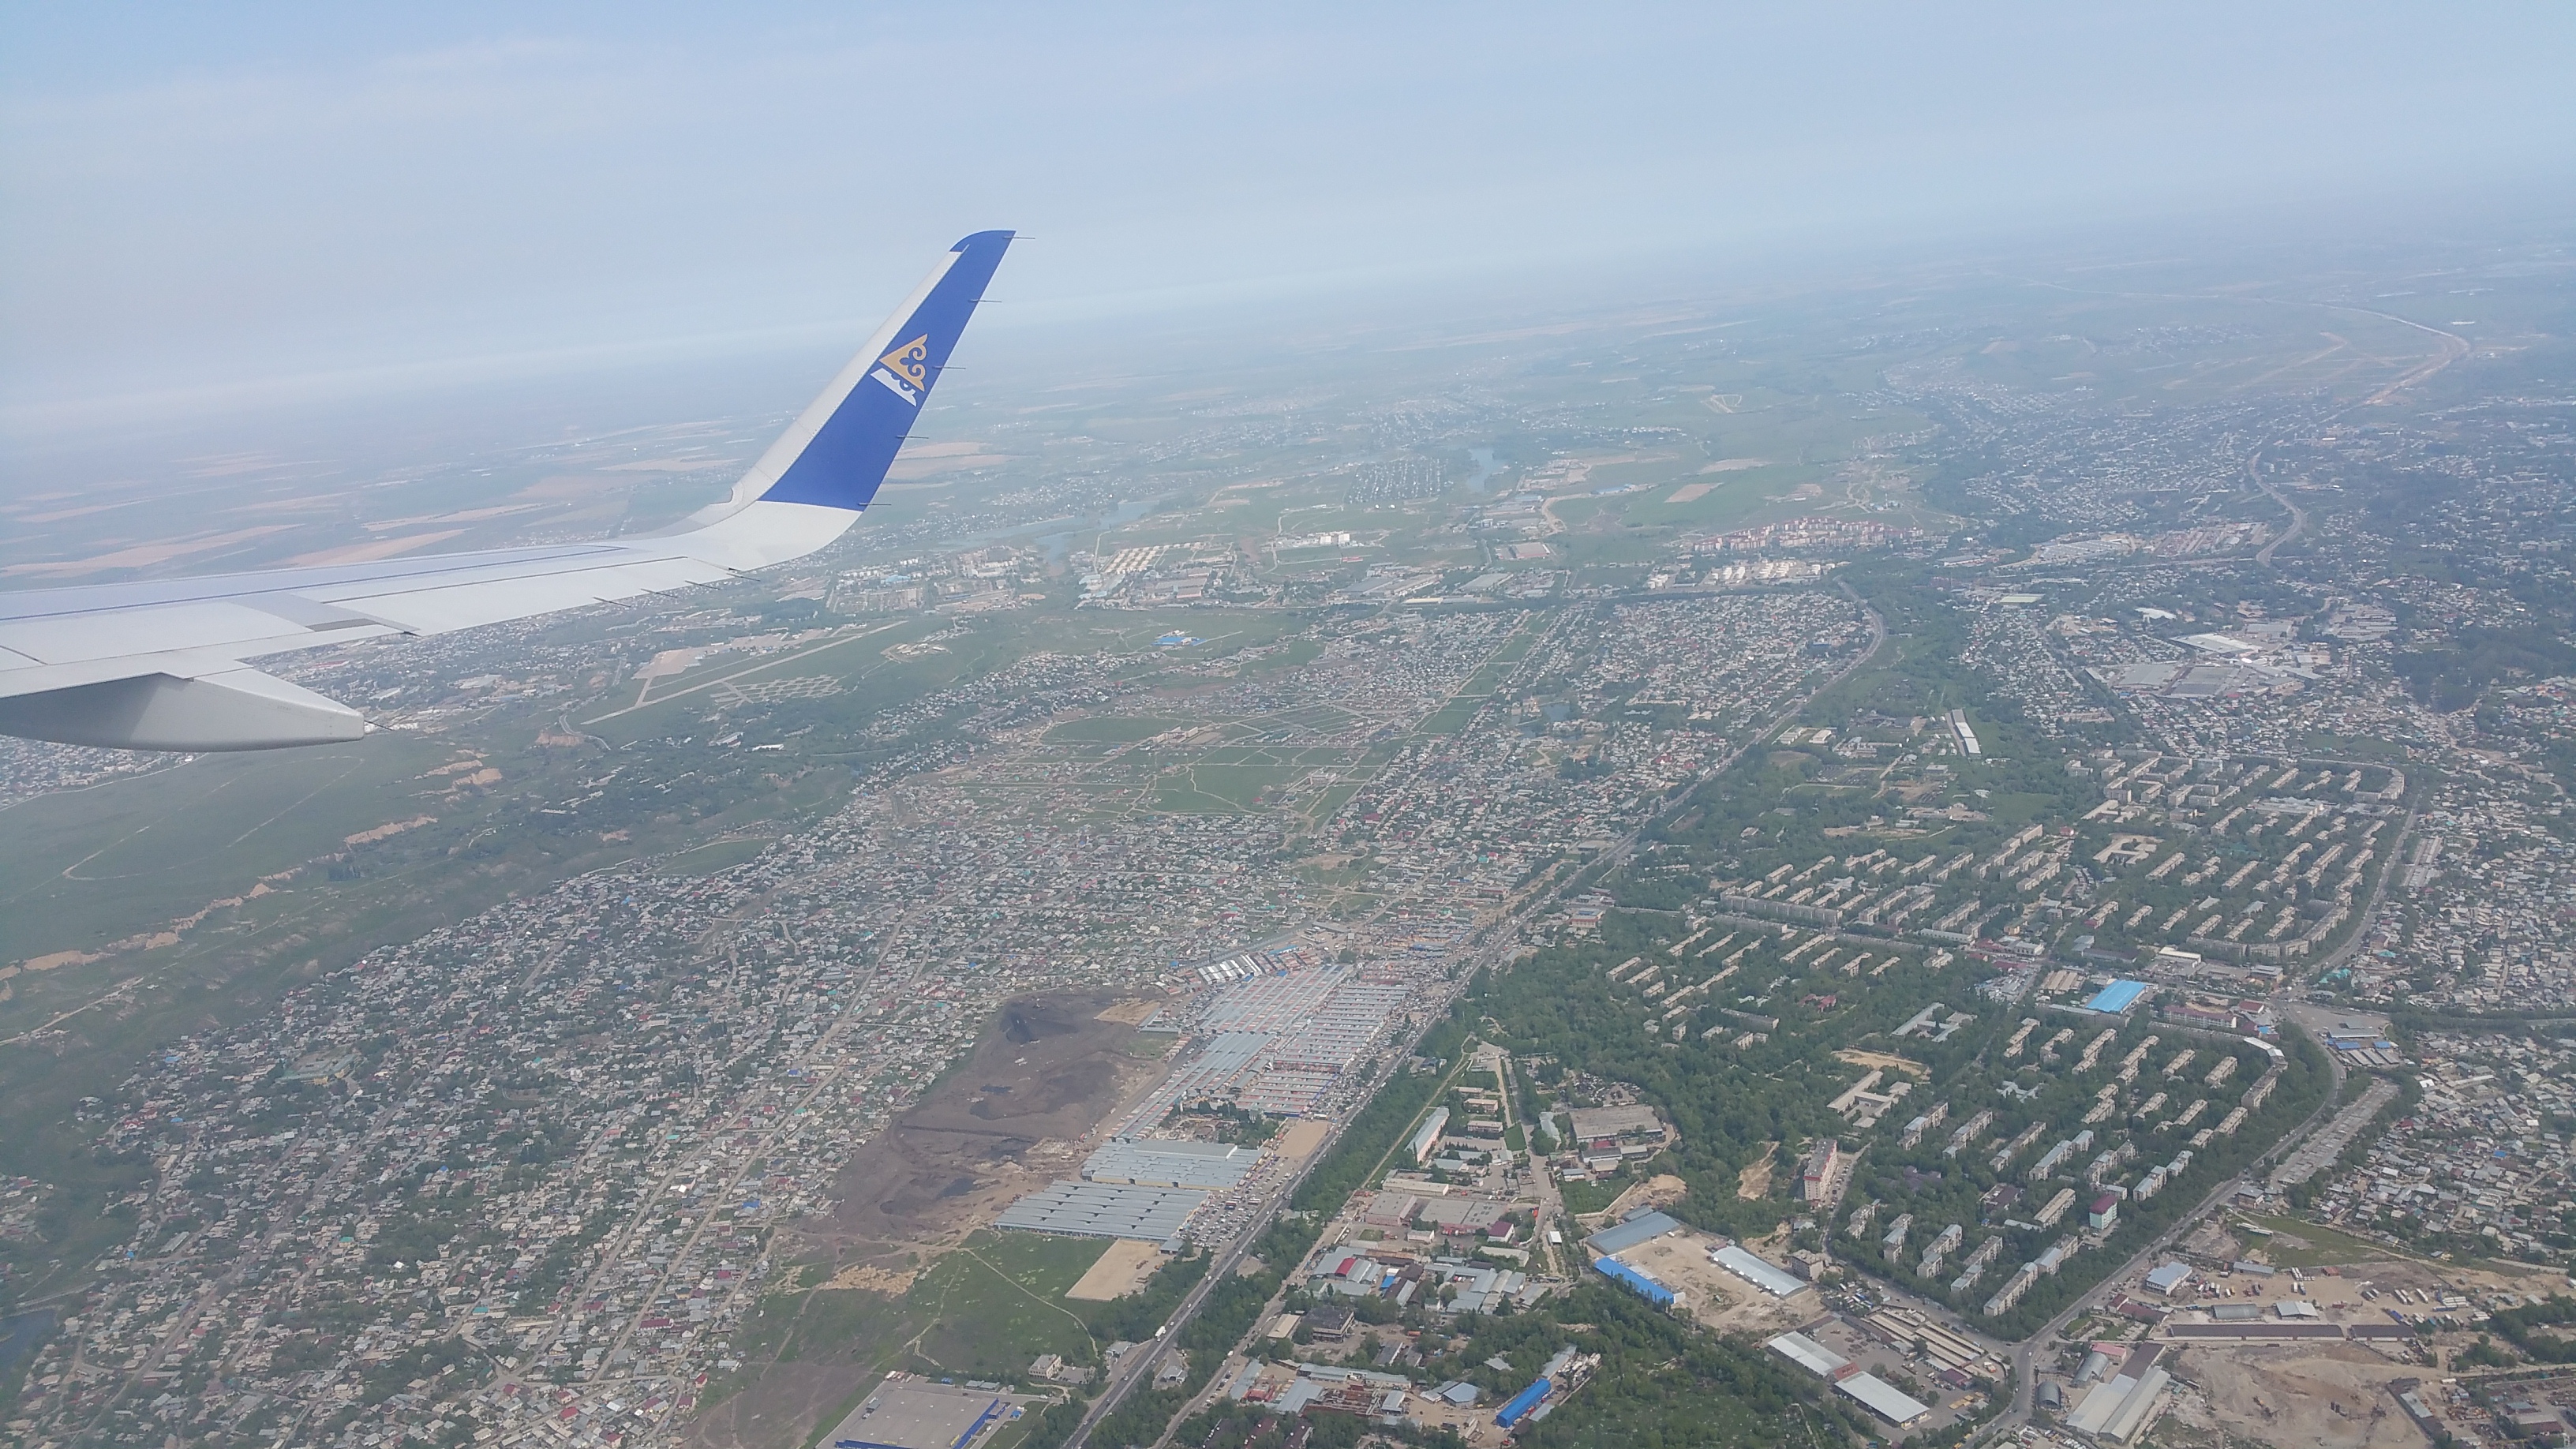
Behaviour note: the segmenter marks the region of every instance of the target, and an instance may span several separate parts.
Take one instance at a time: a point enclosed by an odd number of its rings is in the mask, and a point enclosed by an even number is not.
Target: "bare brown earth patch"
[[[1294,1161],[1301,1161],[1310,1156],[1326,1140],[1332,1125],[1322,1120],[1301,1119],[1289,1123],[1272,1144],[1273,1150],[1283,1158]]]
[[[1931,1070],[1924,1064],[1898,1055],[1852,1048],[1833,1051],[1833,1057],[1850,1064],[1899,1072],[1928,1080]]]
[[[1072,1175],[1104,1120],[1164,1072],[1163,1063],[1140,1060],[1125,1050],[1136,1034],[1128,1022],[1103,1018],[1127,999],[1111,993],[1055,993],[1004,1002],[969,1058],[853,1155],[833,1186],[838,1205],[827,1219],[799,1224],[800,1257],[830,1251],[837,1271],[868,1262],[895,1273],[924,1266],[1022,1194],[1055,1179]]]
[[[1163,1261],[1159,1246],[1154,1243],[1123,1239],[1112,1242],[1102,1256],[1064,1295],[1069,1299],[1080,1301],[1108,1301],[1139,1291]]]
[[[2168,1366],[2190,1389],[2176,1396],[2173,1413],[2183,1423],[2234,1438],[2323,1449],[2413,1449],[2425,1440],[2394,1401],[2391,1380],[2433,1376],[2425,1368],[2398,1364],[2359,1344],[2276,1346],[2231,1345],[2189,1348]]]
[[[1617,1221],[1639,1207],[1665,1208],[1681,1202],[1688,1194],[1688,1185],[1680,1177],[1668,1174],[1659,1174],[1628,1188],[1620,1194],[1600,1217],[1602,1221]]]
[[[914,1270],[895,1271],[870,1264],[860,1263],[841,1268],[823,1287],[836,1290],[857,1290],[881,1293],[891,1296],[905,1292],[918,1275]]]
[[[759,1362],[740,1391],[700,1413],[686,1437],[697,1449],[800,1449],[869,1377],[829,1324],[847,1319],[850,1298],[901,1313],[900,1296],[918,1276],[1016,1197],[1075,1171],[1095,1144],[1097,1129],[1161,1078],[1167,1064],[1130,1055],[1134,1026],[1102,1016],[1128,997],[1115,992],[1065,992],[1016,998],[1001,1005],[971,1054],[871,1141],[857,1149],[832,1186],[838,1205],[827,1218],[800,1220],[771,1245],[777,1258],[809,1263],[800,1280],[825,1291],[806,1295],[779,1360]]]
[[[1774,1176],[1776,1141],[1762,1144],[1762,1149],[1739,1170],[1736,1193],[1740,1200],[1757,1200],[1769,1196]]]

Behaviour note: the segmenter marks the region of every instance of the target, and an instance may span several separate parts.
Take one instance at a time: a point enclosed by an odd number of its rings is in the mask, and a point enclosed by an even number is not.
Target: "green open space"
[[[1133,716],[1097,716],[1060,723],[1047,730],[1046,739],[1052,742],[1095,743],[1132,743],[1154,737],[1178,726],[1182,721],[1165,717]]]
[[[384,732],[353,743],[302,751],[201,756],[180,767],[27,801],[7,811],[0,834],[0,963],[66,950],[88,950],[203,908],[214,899],[245,894],[263,878],[342,850],[345,838],[420,815],[482,814],[480,795],[459,795],[424,773],[458,759],[456,746],[416,734]]]
[[[1305,766],[1202,763],[1183,766],[1165,775],[1156,783],[1154,809],[1174,813],[1246,813],[1258,808],[1261,793],[1289,784],[1307,772]]]
[[[1027,1373],[1032,1359],[1052,1352],[1074,1365],[1101,1368],[1109,1343],[1149,1339],[1206,1271],[1210,1259],[1202,1252],[1166,1259],[1139,1291],[1108,1302],[1071,1303],[1062,1296],[1109,1247],[1103,1240],[979,1230],[924,1270],[900,1294],[854,1289],[784,1287],[766,1296],[735,1336],[734,1354],[744,1367],[708,1384],[707,1400],[718,1402],[752,1385],[774,1364],[819,1364],[847,1370],[853,1386],[846,1399],[798,1427],[800,1444],[836,1424],[887,1371],[900,1370],[936,1377],[982,1378],[1042,1389]],[[1216,1319],[1234,1323],[1230,1333],[1243,1331],[1241,1298],[1257,1281],[1243,1278],[1216,1290],[1190,1331],[1206,1333]],[[1063,1425],[1061,1415],[1030,1415],[1030,1429],[1040,1420]],[[1206,1345],[1184,1338],[1201,1355]]]
[[[1329,820],[1394,757],[1394,747],[1381,743],[1374,746],[1355,764],[1345,769],[1340,780],[1323,790],[1304,813],[1309,821],[1318,824]]]
[[[674,853],[656,862],[655,873],[671,876],[700,876],[710,874],[757,859],[772,841],[766,837],[745,837],[717,841]]]
[[[1290,730],[1327,734],[1337,733],[1349,727],[1356,716],[1338,707],[1318,704],[1280,711],[1257,717],[1252,721],[1266,732]]]
[[[2312,1268],[2415,1256],[2337,1229],[2300,1218],[2241,1213],[2233,1215],[2238,1219],[2272,1231],[2276,1236],[2269,1238],[2248,1237],[2247,1246],[2260,1249],[2268,1261],[2279,1267]],[[2278,1235],[2287,1234],[2302,1241],[2303,1246],[2284,1246]]]
[[[1304,666],[1320,656],[1324,647],[1323,640],[1310,637],[1288,638],[1273,649],[1254,660],[1245,661],[1242,667],[1249,675],[1283,672]]]
[[[1719,531],[1747,524],[1770,506],[1770,495],[1786,493],[1802,482],[1821,482],[1820,470],[1807,466],[1774,464],[1755,468],[1676,478],[1667,484],[1623,500],[1622,522],[1638,527]],[[1697,486],[1706,488],[1696,496],[1675,501],[1675,496]]]
[[[903,1370],[939,1377],[980,1377],[1024,1381],[1030,1360],[1054,1352],[1075,1363],[1096,1363],[1105,1340],[1096,1338],[1081,1305],[1067,1304],[1062,1295],[1108,1249],[1106,1241],[978,1231],[923,1272],[900,1295],[856,1289],[786,1287],[765,1297],[737,1335],[734,1352],[746,1368],[709,1384],[708,1399],[716,1402],[740,1390],[771,1364],[805,1363],[848,1367],[854,1386],[845,1400],[802,1428],[808,1437],[835,1425],[888,1371]]]
[[[1453,735],[1465,727],[1494,692],[1499,689],[1545,631],[1545,617],[1534,614],[1524,618],[1514,632],[1499,645],[1475,674],[1414,730],[1417,736]]]

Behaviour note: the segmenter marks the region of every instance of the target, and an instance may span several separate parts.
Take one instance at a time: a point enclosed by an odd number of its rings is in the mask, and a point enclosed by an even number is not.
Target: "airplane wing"
[[[0,594],[0,733],[85,745],[168,751],[248,750],[353,740],[369,728],[359,711],[251,667],[250,659],[366,638],[435,634],[716,581],[810,553],[837,539],[872,500],[1015,234],[994,230],[963,238],[730,492],[668,534],[603,542],[490,550],[346,565]]]

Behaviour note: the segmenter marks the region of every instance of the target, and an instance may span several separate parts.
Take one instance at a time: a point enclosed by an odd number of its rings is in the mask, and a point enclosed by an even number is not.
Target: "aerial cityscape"
[[[1781,15],[1734,7],[1065,14],[788,5],[760,17],[419,14],[7,19],[0,348],[0,1444],[38,1449],[2542,1449],[2576,1440],[2576,253],[2565,212],[2568,24],[2557,14]]]
[[[2570,1052],[2569,420],[2549,380],[2564,258],[2537,250],[2461,270],[2410,309],[2401,271],[2237,301],[2204,275],[2155,300],[1956,285],[1599,313],[1502,343],[1429,331],[1298,376],[1105,381],[1093,402],[1034,412],[1004,383],[965,391],[868,526],[818,565],[560,619],[310,653],[284,671],[369,703],[377,735],[304,754],[175,757],[11,744],[7,1013],[12,1436],[30,1444],[1243,1443],[1286,1432],[1480,1443],[1715,1423],[1768,1443],[1802,1422],[1906,1442],[2501,1439],[2563,1433],[2576,1059]],[[725,475],[763,433],[748,419],[546,446],[482,460],[429,537],[602,507],[565,479]],[[25,529],[14,565],[74,573],[105,539]],[[1696,1419],[1650,1384],[1693,1382]]]

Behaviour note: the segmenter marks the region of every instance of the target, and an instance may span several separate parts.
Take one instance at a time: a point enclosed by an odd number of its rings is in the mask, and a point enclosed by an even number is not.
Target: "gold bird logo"
[[[880,359],[880,364],[915,389],[926,389],[929,381],[927,354],[927,333],[894,349]]]

